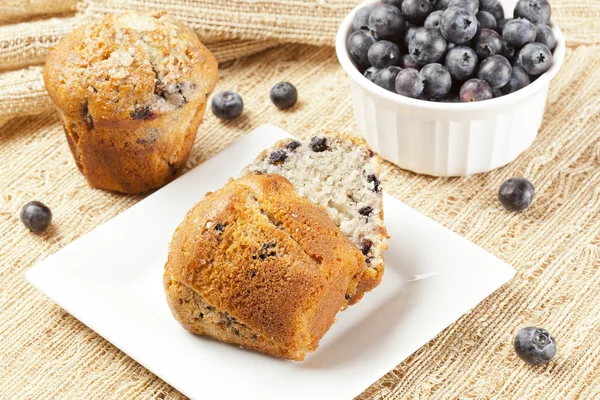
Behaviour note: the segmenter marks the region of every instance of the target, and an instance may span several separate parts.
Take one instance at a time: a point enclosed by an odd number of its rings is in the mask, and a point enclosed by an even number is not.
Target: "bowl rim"
[[[387,90],[366,79],[359,71],[350,57],[346,45],[347,39],[351,32],[353,18],[358,10],[369,5],[380,3],[380,0],[365,0],[355,7],[343,20],[336,35],[336,53],[341,66],[354,82],[369,92],[396,104],[442,111],[454,111],[461,112],[488,109],[515,104],[522,101],[548,86],[551,81],[558,73],[564,62],[566,51],[566,45],[563,33],[553,20],[550,25],[556,38],[556,44],[553,54],[553,64],[548,71],[541,75],[529,85],[515,92],[504,96],[483,101],[467,103],[448,103],[410,98]]]

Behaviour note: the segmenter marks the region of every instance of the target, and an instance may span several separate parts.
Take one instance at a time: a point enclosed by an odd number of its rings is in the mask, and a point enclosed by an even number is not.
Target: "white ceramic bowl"
[[[486,101],[470,103],[442,103],[413,99],[390,92],[376,85],[364,77],[355,66],[348,53],[346,46],[347,39],[352,32],[352,21],[357,10],[369,4],[379,3],[379,0],[367,0],[354,9],[343,21],[337,34],[336,47],[338,59],[350,78],[353,104],[358,129],[372,148],[383,158],[405,169],[418,173],[436,176],[462,176],[485,172],[506,165],[531,146],[542,122],[550,82],[556,75],[564,62],[565,52],[565,40],[560,30],[555,24],[551,25],[557,41],[553,56],[553,65],[548,71],[528,86],[512,94]],[[504,0],[506,16],[511,16],[516,1]]]

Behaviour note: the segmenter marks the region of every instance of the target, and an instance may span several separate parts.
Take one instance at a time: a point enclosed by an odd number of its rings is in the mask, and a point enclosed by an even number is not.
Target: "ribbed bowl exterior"
[[[336,47],[340,63],[350,77],[351,94],[356,122],[359,130],[369,144],[380,156],[404,169],[418,173],[436,176],[463,176],[490,171],[508,164],[530,147],[536,137],[542,122],[551,79],[555,76],[564,61],[565,45],[562,34],[556,25],[552,26],[557,39],[553,67],[527,87],[512,94],[491,100],[474,103],[441,103],[410,99],[385,90],[370,82],[356,69],[346,51],[346,41],[351,32],[351,22],[357,7],[343,22],[338,33]],[[376,3],[376,0],[368,0],[359,6]]]
[[[514,107],[507,107],[485,111],[478,111],[475,117],[472,112],[438,111],[434,112],[388,101],[373,94],[355,83],[351,83],[353,106],[358,129],[372,148],[379,153],[381,157],[397,165],[401,168],[422,174],[437,176],[462,176],[485,172],[504,166],[512,161],[531,146],[541,125],[549,86],[549,84]]]

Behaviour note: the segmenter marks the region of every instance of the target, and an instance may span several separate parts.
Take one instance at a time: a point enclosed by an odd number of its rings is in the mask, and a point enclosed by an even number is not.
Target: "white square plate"
[[[387,266],[383,282],[359,303],[338,315],[338,320],[322,340],[319,349],[300,363],[281,360],[190,334],[174,320],[166,303],[162,285],[162,275],[172,234],[188,210],[208,192],[216,190],[254,159],[258,152],[289,135],[275,126],[265,125],[247,135],[215,156],[27,271],[26,277],[36,287],[63,308],[144,366],[191,398],[296,399],[349,399],[357,395],[514,276],[514,269],[497,258],[388,195],[384,196],[386,224],[391,237],[386,255]]]

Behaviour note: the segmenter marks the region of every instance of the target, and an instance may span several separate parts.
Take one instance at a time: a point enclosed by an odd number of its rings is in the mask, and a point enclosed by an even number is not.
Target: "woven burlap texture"
[[[399,199],[513,265],[518,272],[514,279],[361,394],[360,399],[431,398],[600,399],[600,210],[600,48],[599,1],[553,1],[555,18],[567,32],[569,44],[565,65],[552,85],[542,128],[532,148],[507,167],[493,172],[466,178],[438,179],[411,174],[386,163],[384,167],[384,189]],[[23,279],[25,270],[141,200],[142,196],[122,196],[90,188],[75,167],[55,111],[40,105],[41,115],[11,119],[0,130],[0,159],[4,162],[0,179],[0,323],[0,399],[93,398],[129,399],[136,398],[181,399],[182,395],[36,291]],[[225,124],[209,113],[201,126],[188,167],[194,167],[262,123],[273,123],[302,138],[321,128],[357,133],[351,109],[348,80],[336,61],[333,49],[302,45],[285,45],[222,66],[217,90],[232,89],[242,94],[246,105],[244,116]],[[519,328],[528,325],[542,325],[554,333],[559,345],[558,357],[546,367],[530,368],[515,357],[510,342]],[[495,197],[500,183],[510,176],[525,176],[536,185],[536,201],[524,214],[514,214],[504,211]],[[41,236],[30,234],[19,222],[20,207],[34,198],[52,206],[55,221],[50,230]],[[13,88],[12,99],[0,90],[0,106],[13,107],[13,115],[24,114],[17,95],[20,79],[29,83],[27,93],[43,93],[43,87],[27,73],[39,74],[39,67],[30,70],[7,72],[0,80],[0,88]],[[278,111],[268,100],[268,89],[281,79],[293,82],[299,88],[300,103],[287,112]],[[198,384],[212,384],[199,377]],[[275,2],[253,2],[258,6]]]
[[[0,71],[22,68],[44,62],[48,52],[64,35],[80,25],[109,13],[133,10],[137,11],[166,10],[195,29],[221,62],[253,54],[282,42],[328,45],[332,45],[339,22],[359,0],[299,0],[293,1],[277,0],[259,1],[237,0],[227,1],[215,0],[84,0],[77,4],[78,12],[75,16],[30,21],[25,23],[0,26]],[[600,43],[600,0],[571,1],[567,0],[553,1],[555,20],[566,34],[569,46]],[[19,5],[13,0],[1,0],[9,5],[0,8],[0,21],[9,20],[17,10],[21,18],[34,17],[40,13],[49,14],[60,14],[69,9],[73,9],[74,0],[59,2],[51,0],[36,0]],[[0,106],[0,124],[13,116],[38,113],[45,110],[39,106],[48,102],[43,92],[37,93],[38,98],[28,92],[16,93],[13,88],[24,88],[34,80],[31,72],[21,86],[20,81],[13,81],[10,89],[13,97],[22,97],[18,114],[13,114],[14,108]],[[37,78],[41,83],[42,77],[39,73]],[[6,89],[0,86],[0,94]]]

